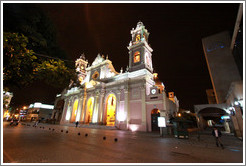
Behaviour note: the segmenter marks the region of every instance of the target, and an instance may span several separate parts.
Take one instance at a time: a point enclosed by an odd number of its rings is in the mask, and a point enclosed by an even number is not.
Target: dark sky
[[[232,31],[234,27],[238,8],[238,4],[201,4],[167,4],[163,3],[153,4],[149,3],[145,4],[81,4],[40,4],[40,6],[51,19],[54,23],[57,30],[59,44],[73,60],[79,58],[81,53],[85,53],[90,65],[96,57],[98,53],[108,55],[116,70],[119,71],[121,67],[126,68],[129,56],[127,47],[131,39],[130,30],[136,27],[137,22],[141,20],[150,33],[149,42],[154,51],[152,55],[154,72],[157,72],[159,77],[164,84],[167,92],[174,91],[180,102],[181,108],[192,109],[194,104],[207,104],[207,99],[205,90],[212,87],[202,47],[201,38],[223,31],[228,30]],[[49,91],[47,99],[42,101],[48,103],[54,101],[56,92]],[[43,90],[40,94],[45,98],[46,93]]]

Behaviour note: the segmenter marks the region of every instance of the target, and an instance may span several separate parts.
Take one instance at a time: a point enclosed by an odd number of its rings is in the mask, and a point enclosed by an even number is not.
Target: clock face
[[[152,64],[150,55],[147,51],[145,54],[145,60],[147,64],[148,67],[152,68],[152,65],[150,64]]]
[[[156,92],[156,89],[152,89],[151,92],[152,94],[156,94],[157,90]]]

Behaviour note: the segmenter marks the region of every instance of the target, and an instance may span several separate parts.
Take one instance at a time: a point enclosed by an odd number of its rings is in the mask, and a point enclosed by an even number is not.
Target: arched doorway
[[[221,117],[228,114],[222,109],[214,107],[206,107],[208,108],[204,108],[199,111],[198,114],[200,126],[201,127],[204,129],[208,128],[206,127],[211,127],[215,125],[216,126],[220,128],[222,130],[229,130],[226,128],[230,127],[228,126],[228,123],[224,123],[228,121],[229,120],[223,120]]]
[[[90,97],[87,102],[86,116],[85,121],[86,123],[90,123],[92,120],[93,111],[94,101],[94,97]]]
[[[152,110],[151,113],[151,123],[152,131],[160,131],[160,128],[158,126],[158,117],[160,117],[160,110],[156,108]]]
[[[106,101],[106,125],[109,126],[113,126],[115,125],[115,121],[116,107],[116,96],[113,94],[109,94]]]
[[[78,99],[77,99],[74,101],[72,113],[72,118],[71,116],[70,122],[75,122],[75,120],[78,110]]]

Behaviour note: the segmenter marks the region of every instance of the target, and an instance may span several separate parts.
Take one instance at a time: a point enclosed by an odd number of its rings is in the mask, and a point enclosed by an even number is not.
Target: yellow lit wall
[[[78,103],[78,99],[74,102],[73,110],[75,117],[77,113]]]

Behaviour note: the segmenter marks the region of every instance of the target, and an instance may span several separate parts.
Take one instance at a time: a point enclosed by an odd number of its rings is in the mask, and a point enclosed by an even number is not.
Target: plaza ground
[[[3,163],[243,163],[243,141],[240,140],[232,135],[227,134],[223,134],[222,141],[224,143],[225,149],[223,149],[216,147],[214,137],[209,133],[202,133],[199,141],[196,134],[191,135],[189,139],[179,139],[168,136],[160,137],[160,133],[156,132],[149,133],[143,132],[136,132],[117,130],[112,128],[104,127],[99,128],[95,126],[91,128],[82,125],[77,128],[73,126],[67,126],[44,124],[40,123],[37,127],[33,127],[33,123],[23,123],[16,126],[9,126],[9,122],[3,122]]]

